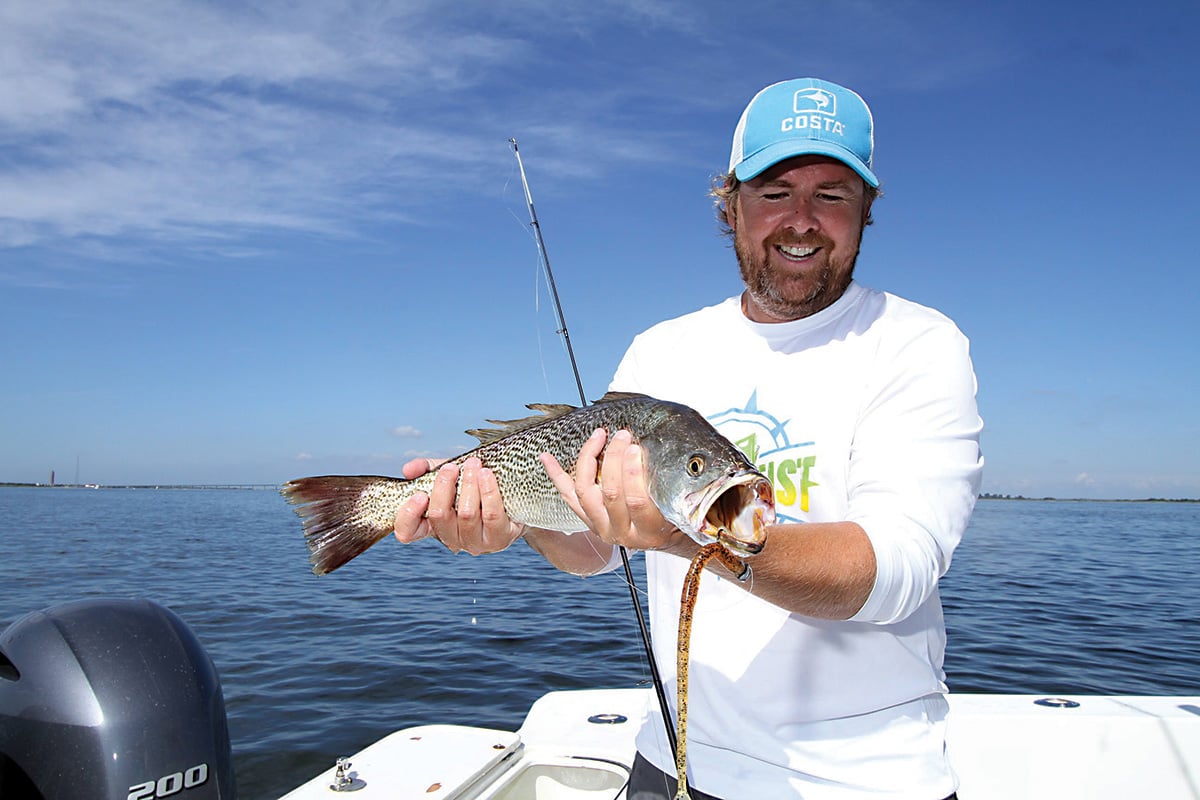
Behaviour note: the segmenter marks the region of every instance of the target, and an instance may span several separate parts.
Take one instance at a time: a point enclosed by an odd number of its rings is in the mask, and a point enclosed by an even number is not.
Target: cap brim
[[[810,140],[793,140],[774,143],[744,159],[733,169],[738,181],[747,181],[774,165],[789,158],[805,155],[824,155],[843,162],[857,173],[873,188],[878,188],[879,180],[863,161],[846,149],[836,144]]]

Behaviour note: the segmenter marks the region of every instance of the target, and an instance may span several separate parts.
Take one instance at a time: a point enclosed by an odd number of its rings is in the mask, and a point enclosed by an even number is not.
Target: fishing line
[[[541,309],[541,301],[540,288],[544,273],[540,254],[536,261],[536,265],[533,277],[534,301],[535,312],[533,325],[538,356],[538,360],[543,379],[543,386],[548,397],[551,393],[541,333],[541,327],[537,324]],[[505,207],[514,220],[527,234],[534,243],[536,249],[538,245],[537,238],[532,231],[528,230],[526,225],[517,215],[510,206]],[[506,178],[502,193],[507,194],[509,179]]]
[[[543,386],[547,397],[551,394],[542,339],[542,332],[541,327],[538,323],[541,310],[540,293],[540,286],[541,270],[539,261],[538,268],[533,274],[534,304],[535,308],[534,323],[534,329],[539,365],[543,379]]]
[[[590,405],[585,394],[562,308],[552,274],[542,234],[516,139],[510,137],[509,142],[516,158],[538,252],[549,287],[559,326],[558,333],[562,336],[572,368],[580,400],[582,406]],[[618,549],[634,609],[667,737],[672,751],[677,752],[677,738],[664,687],[657,665],[626,548],[618,544]]]

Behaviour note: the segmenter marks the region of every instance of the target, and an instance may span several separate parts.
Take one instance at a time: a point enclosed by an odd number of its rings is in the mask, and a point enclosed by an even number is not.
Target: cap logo
[[[793,110],[796,115],[781,119],[780,132],[787,132],[807,130],[814,132],[822,131],[844,136],[844,125],[836,119],[837,107],[837,96],[830,92],[819,88],[807,88],[796,92],[793,99]]]
[[[812,112],[822,113],[836,116],[836,95],[819,88],[810,88],[797,91],[794,96],[793,110],[797,114]]]

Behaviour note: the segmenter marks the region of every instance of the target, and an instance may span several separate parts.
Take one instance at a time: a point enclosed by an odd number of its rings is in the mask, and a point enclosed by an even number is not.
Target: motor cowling
[[[218,673],[196,636],[175,613],[148,600],[92,599],[59,605],[29,614],[12,623],[0,637],[0,797],[39,800],[147,800],[172,796],[181,800],[235,800],[236,790],[226,713]]]

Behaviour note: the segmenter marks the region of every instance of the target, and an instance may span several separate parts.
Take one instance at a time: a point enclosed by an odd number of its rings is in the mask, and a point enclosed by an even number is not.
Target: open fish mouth
[[[699,531],[703,537],[719,542],[735,553],[748,556],[759,553],[765,544],[768,525],[775,523],[774,491],[769,480],[759,473],[748,471],[729,475],[726,479],[714,482],[702,491],[692,516],[693,529]]]

